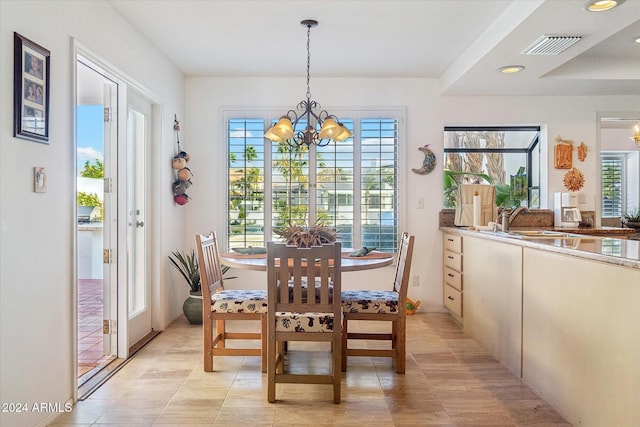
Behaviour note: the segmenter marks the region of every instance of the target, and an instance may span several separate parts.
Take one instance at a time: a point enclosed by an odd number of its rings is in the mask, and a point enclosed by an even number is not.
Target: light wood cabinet
[[[444,276],[443,303],[445,307],[457,320],[462,322],[463,312],[463,288],[462,259],[463,255],[462,250],[462,236],[445,233],[444,236],[444,268],[443,266]]]

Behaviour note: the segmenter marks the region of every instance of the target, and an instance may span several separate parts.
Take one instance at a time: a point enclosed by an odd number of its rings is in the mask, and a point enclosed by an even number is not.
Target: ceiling
[[[585,0],[209,0],[108,0],[113,8],[137,29],[187,76],[242,77],[304,77],[306,73],[306,28],[300,25],[302,19],[316,19],[320,24],[311,30],[311,77],[367,77],[430,78],[439,79],[441,95],[640,95],[640,44],[634,41],[640,34],[640,0],[627,0],[618,7],[607,12],[593,13],[584,10]],[[563,35],[582,36],[581,40],[557,55],[525,55],[521,53],[542,35]],[[516,74],[504,75],[496,71],[499,67],[512,64],[525,65],[525,70]]]

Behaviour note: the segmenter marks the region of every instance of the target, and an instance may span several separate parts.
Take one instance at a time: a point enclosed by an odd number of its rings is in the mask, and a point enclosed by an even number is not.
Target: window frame
[[[354,124],[359,123],[363,119],[393,119],[397,120],[396,175],[396,212],[398,237],[404,228],[406,211],[405,204],[406,180],[404,172],[406,168],[406,149],[405,126],[406,108],[401,108],[392,107],[376,109],[326,109],[340,118],[353,120]],[[224,230],[224,250],[229,250],[230,244],[228,198],[230,183],[228,170],[229,148],[227,137],[228,126],[231,119],[249,119],[263,120],[265,129],[287,109],[285,108],[269,108],[265,109],[245,108],[221,109],[221,123],[222,143],[219,151],[222,157],[220,176],[224,186],[223,196],[225,201],[221,207],[221,220],[219,229]],[[272,186],[271,174],[265,174],[264,179],[265,192],[264,201],[265,207],[263,237],[265,241],[269,241],[273,233],[272,221],[266,218],[272,218],[272,195],[270,190]],[[357,188],[362,195],[361,178],[361,151],[354,148],[354,180],[354,198],[358,197],[355,192]],[[354,232],[361,229],[360,214],[359,210],[354,213],[353,223],[358,225],[354,228],[353,239],[354,245],[362,241],[362,232]],[[265,148],[264,158],[265,165],[272,165],[272,151]],[[353,138],[360,138],[360,129],[355,125]],[[310,167],[314,168],[313,177],[315,174],[315,156],[311,156]],[[309,209],[315,209],[316,199],[314,195]],[[271,143],[266,140],[268,147],[272,147]],[[396,240],[394,247],[398,245]]]
[[[488,153],[525,154],[526,156],[527,191],[527,196],[526,201],[528,207],[539,208],[541,203],[540,196],[541,180],[542,176],[541,165],[542,156],[541,135],[541,125],[514,125],[512,126],[445,126],[443,130],[443,135],[447,132],[467,132],[482,131],[505,132],[509,131],[516,132],[522,131],[535,132],[535,134],[528,146],[520,148],[485,148],[457,148],[445,147],[443,142],[443,162],[449,153]],[[539,158],[538,162],[537,179],[538,185],[533,186],[533,151],[537,149]],[[538,202],[536,206],[531,206],[531,201],[534,193],[538,193]],[[443,196],[442,206],[446,208],[446,202]]]

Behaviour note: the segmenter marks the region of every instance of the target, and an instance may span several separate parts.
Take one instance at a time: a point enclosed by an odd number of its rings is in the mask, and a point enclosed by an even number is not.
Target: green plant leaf
[[[194,250],[187,254],[181,252],[175,249],[168,257],[172,265],[178,270],[189,286],[192,292],[200,291],[200,278],[197,260]]]

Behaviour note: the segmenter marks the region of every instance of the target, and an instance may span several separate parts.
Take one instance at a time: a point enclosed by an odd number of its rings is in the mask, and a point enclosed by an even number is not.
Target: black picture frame
[[[14,137],[20,138],[47,144],[49,143],[49,117],[50,93],[49,89],[50,81],[50,51],[14,31]]]

